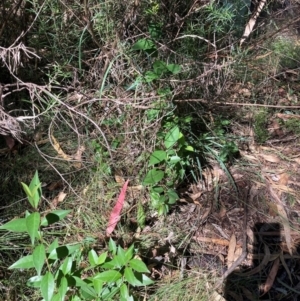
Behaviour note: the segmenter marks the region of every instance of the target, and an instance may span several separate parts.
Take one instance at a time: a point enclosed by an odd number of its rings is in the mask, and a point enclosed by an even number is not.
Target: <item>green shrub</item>
[[[265,111],[261,111],[257,113],[254,118],[254,127],[255,139],[259,144],[265,143],[269,136],[269,133],[267,128],[268,118],[268,113]]]
[[[135,258],[136,252],[133,244],[126,250],[116,244],[111,238],[109,244],[109,250],[99,255],[95,250],[91,249],[87,252],[84,243],[76,243],[64,245],[60,245],[57,238],[53,240],[51,244],[47,243],[44,238],[44,234],[45,228],[65,218],[72,210],[53,210],[44,216],[37,211],[42,197],[41,183],[36,172],[29,186],[24,183],[22,185],[33,212],[26,211],[25,217],[12,220],[0,227],[1,230],[6,230],[14,232],[26,233],[30,236],[31,244],[29,254],[21,258],[9,267],[9,269],[35,270],[36,275],[27,280],[28,287],[39,289],[42,296],[45,301],[58,301],[71,300],[75,301],[84,300],[112,300],[112,298],[118,296],[120,300],[134,300],[132,293],[132,287],[138,287],[152,284],[152,280],[144,274],[149,272],[147,266],[140,260]],[[88,263],[83,263],[87,253],[88,260]]]

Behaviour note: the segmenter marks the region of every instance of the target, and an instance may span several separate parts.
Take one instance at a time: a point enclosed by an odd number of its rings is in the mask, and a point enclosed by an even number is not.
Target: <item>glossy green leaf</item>
[[[173,146],[178,140],[180,136],[180,131],[178,126],[174,126],[166,135],[164,141],[165,146],[167,149]]]
[[[168,213],[169,209],[168,205],[163,203],[163,204],[160,205],[157,209],[158,214],[159,216],[164,215],[166,215]]]
[[[54,278],[51,272],[46,272],[42,279],[40,289],[41,289],[41,293],[45,301],[51,301],[51,299],[53,295],[55,286]]]
[[[115,282],[122,277],[122,274],[119,272],[115,270],[110,270],[99,273],[95,276],[94,275],[94,279],[98,279],[104,282]]]
[[[140,260],[136,259],[131,259],[129,262],[129,266],[134,270],[141,273],[150,273],[150,272],[144,262]]]
[[[118,293],[119,293],[119,287],[114,286],[110,288],[107,288],[107,287],[103,289],[103,293],[101,295],[101,300],[105,301],[108,300],[110,301],[115,300],[119,300],[117,299],[112,298]]]
[[[154,185],[156,184],[164,178],[164,172],[161,170],[155,169],[155,168],[149,171],[144,179],[143,184],[146,185]]]
[[[173,74],[178,74],[181,70],[181,66],[176,64],[168,64],[166,67],[170,73],[171,72]]]
[[[97,261],[97,265],[100,265],[104,263],[107,257],[107,252],[103,252],[105,253],[102,253],[99,257]]]
[[[45,247],[43,244],[39,244],[34,250],[32,255],[33,257],[33,262],[38,275],[39,277],[40,275],[45,262],[46,256]]]
[[[157,150],[153,152],[150,157],[149,162],[149,166],[157,164],[162,162],[166,160],[167,159],[167,155],[165,151],[161,150]]]
[[[156,209],[161,205],[161,196],[158,192],[152,191],[150,193],[151,202],[151,206]]]
[[[133,272],[132,268],[128,267],[126,267],[124,273],[124,277],[127,282],[134,286],[140,286],[141,284],[141,283],[135,276]]]
[[[41,222],[41,226],[48,226],[63,219],[65,217],[72,211],[70,210],[55,210],[49,213],[44,217],[43,218]]]
[[[146,286],[154,283],[151,279],[144,274],[137,272],[133,272],[130,268],[123,274],[127,274],[131,279],[131,282],[127,281],[134,286]],[[125,277],[127,280],[126,276]]]
[[[41,276],[34,276],[29,279],[28,280],[26,284],[28,287],[35,288],[40,288],[41,284],[41,279],[42,281],[43,276],[39,275]]]
[[[142,275],[141,283],[143,287],[144,286],[150,285],[154,283],[154,281],[152,280],[147,276],[143,274]]]
[[[33,177],[29,186],[29,190],[31,191],[31,197],[27,199],[30,199],[30,202],[33,207],[33,208],[37,209],[41,198],[42,192],[41,187],[41,183],[38,176],[38,172],[36,170],[34,177]]]
[[[30,199],[28,198],[32,199],[32,192],[31,192],[29,187],[25,183],[21,182],[22,187],[28,199]],[[34,205],[32,204],[31,204],[32,206]]]
[[[127,262],[131,259],[132,259],[135,253],[134,250],[134,244],[133,244],[125,251],[125,255],[126,261]]]
[[[60,299],[61,297],[60,301],[64,301],[65,300],[65,296],[68,290],[68,282],[66,278],[64,277],[62,277],[60,283],[58,290],[59,295],[60,293]]]
[[[21,258],[9,267],[9,269],[27,269],[34,268],[33,256],[32,255],[28,255]]]
[[[72,245],[60,246],[52,250],[48,257],[50,259],[62,259],[72,254],[81,248],[81,244],[74,244],[76,245]]]
[[[176,155],[177,156],[171,156],[169,159],[169,163],[174,164],[175,164],[181,161],[181,158],[180,157]]]
[[[31,214],[26,218],[26,225],[27,231],[31,239],[31,242],[33,246],[34,244],[35,238],[39,236],[38,233],[39,228],[40,224],[40,214],[37,212],[35,212]]]
[[[151,191],[158,193],[159,193],[159,194],[164,192],[164,188],[160,186],[155,186],[151,188]]]
[[[54,249],[58,248],[59,244],[58,243],[58,238],[56,238],[51,244],[48,248],[48,253],[51,253]]]
[[[96,252],[94,251],[96,250],[91,249],[88,254],[88,256],[89,262],[92,267],[98,264],[98,256]]]
[[[62,262],[64,263],[60,266],[60,269],[64,275],[65,275],[69,274],[72,268],[73,260],[73,258],[69,256],[70,257],[64,258],[66,259]]]
[[[24,218],[20,218],[18,219],[12,220],[1,226],[0,225],[0,229],[8,230],[14,232],[27,232],[26,223],[26,219]]]
[[[76,282],[76,286],[80,288],[81,289],[81,293],[84,297],[84,300],[89,299],[93,299],[97,297],[97,294],[95,290],[84,281],[80,278],[75,276],[72,278],[74,278]]]
[[[115,268],[120,269],[123,265],[124,267],[125,262],[125,258],[119,255],[115,255],[111,261],[110,260],[110,265],[113,265],[112,268]]]
[[[120,295],[122,299],[127,300],[128,300],[129,296],[129,293],[127,285],[124,283],[123,283],[120,288]]]
[[[93,286],[97,295],[99,296],[101,295],[104,282],[102,280],[93,278]]]
[[[115,243],[112,239],[113,238],[110,238],[109,243],[109,250],[112,254],[116,254],[117,250],[117,247]]]
[[[189,145],[185,147],[185,150],[188,151],[194,152],[194,148],[191,146]]]
[[[156,47],[153,41],[149,39],[143,38],[144,39],[139,39],[132,47],[133,50],[153,50],[151,49],[155,50],[156,48]]]
[[[121,260],[123,263],[123,265],[127,263],[126,261],[125,254],[125,250],[119,245],[118,247],[117,254],[121,259]]]
[[[179,200],[179,196],[178,195],[174,189],[169,189],[167,192],[168,198],[169,196],[168,203],[168,204],[172,204],[176,203],[177,200]]]
[[[34,209],[37,209],[40,201],[41,199],[41,184],[37,185],[39,186],[36,186],[31,190],[32,196],[31,198],[28,197],[29,200],[32,200],[30,202]]]
[[[52,297],[51,301],[64,301],[64,298],[63,300],[60,294],[61,293],[56,293],[58,294],[54,294]]]

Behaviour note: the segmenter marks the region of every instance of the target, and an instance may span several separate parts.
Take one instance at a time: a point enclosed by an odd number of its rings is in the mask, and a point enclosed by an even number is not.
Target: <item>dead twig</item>
[[[240,103],[222,102],[214,102],[203,99],[184,99],[180,100],[174,100],[174,102],[198,102],[208,104],[214,104],[232,106],[252,106],[261,107],[274,108],[278,108],[283,109],[281,108],[288,109],[300,109],[300,105],[294,105],[296,106],[290,105],[272,105],[262,104],[244,103]]]

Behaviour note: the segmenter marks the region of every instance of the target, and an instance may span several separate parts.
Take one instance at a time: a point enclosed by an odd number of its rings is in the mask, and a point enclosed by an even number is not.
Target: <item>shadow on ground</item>
[[[262,300],[293,301],[300,300],[300,245],[294,246],[293,255],[290,255],[283,240],[282,226],[278,223],[256,223],[253,229],[253,239],[252,246],[248,244],[248,258],[250,253],[252,257],[252,263],[250,267],[241,267],[239,272],[235,272],[228,276],[225,286],[224,296],[227,301],[245,301]]]

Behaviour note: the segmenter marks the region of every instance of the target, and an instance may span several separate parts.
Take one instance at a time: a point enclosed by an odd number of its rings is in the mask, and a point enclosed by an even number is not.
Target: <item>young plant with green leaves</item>
[[[116,245],[114,241],[110,238],[108,251],[99,255],[95,250],[91,249],[87,252],[84,242],[64,245],[60,245],[57,238],[49,245],[44,238],[45,228],[46,227],[61,220],[69,214],[72,210],[54,210],[43,216],[38,210],[42,195],[41,184],[37,172],[36,172],[29,186],[24,183],[22,185],[32,209],[33,212],[26,211],[25,217],[12,220],[4,225],[0,226],[0,230],[4,230],[27,233],[30,238],[31,244],[28,248],[29,254],[21,258],[9,267],[9,269],[35,270],[35,275],[28,279],[27,284],[30,287],[39,289],[44,301],[61,301],[70,300],[74,301],[87,300],[111,300],[117,297],[121,300],[134,300],[132,288],[149,285],[154,282],[144,274],[149,272],[147,266],[140,260],[136,256],[136,251],[133,244],[126,250],[121,247]],[[85,257],[88,257],[88,265],[86,263]]]
[[[179,198],[175,188],[179,181],[183,180],[186,173],[187,168],[190,164],[190,157],[194,151],[193,147],[187,143],[183,134],[180,130],[179,126],[174,120],[166,123],[162,131],[158,136],[163,136],[163,147],[155,150],[150,156],[148,166],[151,167],[144,179],[143,184],[150,187],[151,205],[157,211],[159,215],[165,214],[169,211],[170,205],[174,204]]]

